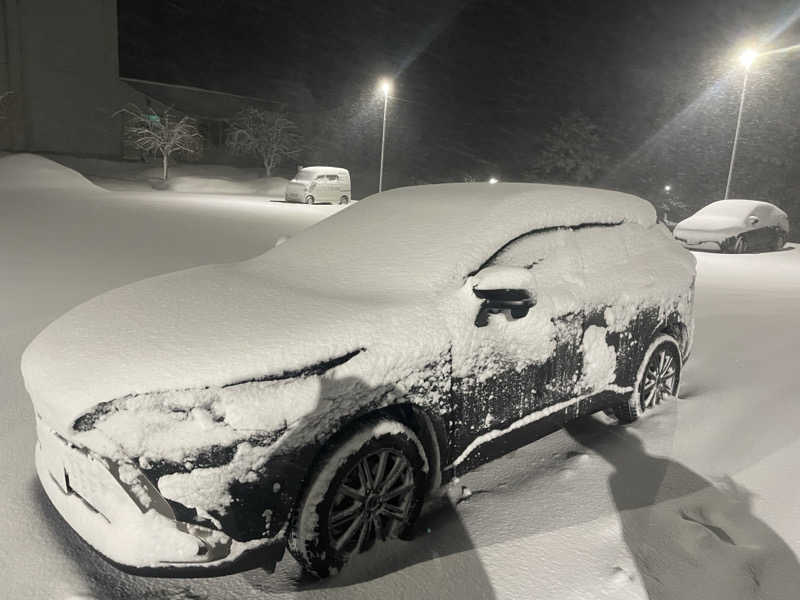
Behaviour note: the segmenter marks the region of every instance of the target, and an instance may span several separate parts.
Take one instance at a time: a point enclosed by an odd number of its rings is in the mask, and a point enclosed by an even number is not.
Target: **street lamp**
[[[725,190],[724,199],[728,199],[729,195],[737,148],[741,125],[742,115],[750,66],[751,66],[758,55],[758,52],[751,48],[747,48],[740,54],[738,59],[740,63],[744,68],[744,76],[741,90],[739,108],[738,107],[737,121],[729,167],[729,171]]]
[[[383,170],[384,162],[385,141],[386,133],[386,126],[388,102],[388,98],[392,88],[392,82],[388,79],[382,79],[379,84],[379,87],[384,97],[383,119],[382,126],[381,149],[380,163],[379,184],[378,192],[382,191]]]
[[[668,184],[664,186],[664,191],[668,194],[669,194],[672,188],[671,189],[671,185]]]

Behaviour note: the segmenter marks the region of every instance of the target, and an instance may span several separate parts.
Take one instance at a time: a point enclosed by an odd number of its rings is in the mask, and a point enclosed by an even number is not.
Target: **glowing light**
[[[672,190],[671,185],[668,184],[664,186],[664,191],[668,193]]]
[[[745,68],[749,68],[759,54],[755,50],[751,48],[746,48],[739,56],[739,61]]]
[[[488,182],[491,184],[496,184],[498,181],[498,179],[494,177],[491,177]]]
[[[382,79],[379,83],[379,88],[384,96],[388,96],[392,89],[392,84],[391,80],[387,79]]]

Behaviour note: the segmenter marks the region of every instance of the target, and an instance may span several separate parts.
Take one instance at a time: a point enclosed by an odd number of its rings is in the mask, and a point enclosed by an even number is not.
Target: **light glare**
[[[496,184],[498,181],[498,179],[494,177],[490,177],[489,182],[491,184]]]
[[[751,48],[747,48],[741,53],[739,57],[739,61],[745,68],[749,68],[752,64],[758,55],[758,54],[755,50]]]
[[[668,184],[664,186],[664,190],[667,192],[670,192],[671,190],[671,185]]]
[[[388,96],[391,91],[392,87],[392,82],[388,79],[382,79],[379,84],[380,89],[384,96]]]

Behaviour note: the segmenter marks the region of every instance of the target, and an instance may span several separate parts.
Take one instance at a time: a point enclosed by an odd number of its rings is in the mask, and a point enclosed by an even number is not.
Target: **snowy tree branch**
[[[125,126],[125,137],[137,148],[147,153],[161,155],[163,164],[163,179],[167,180],[170,155],[176,152],[182,152],[188,154],[194,154],[200,152],[202,145],[202,136],[198,129],[196,121],[187,115],[180,117],[170,108],[159,110],[152,107],[143,108],[131,103],[113,114],[122,115],[128,120]]]
[[[299,145],[300,137],[298,133],[296,124],[283,112],[273,112],[251,107],[240,110],[230,123],[226,140],[226,144],[232,153],[240,155],[255,155],[261,159],[265,169],[266,176],[271,176],[272,172],[284,159],[297,155],[300,151]]]

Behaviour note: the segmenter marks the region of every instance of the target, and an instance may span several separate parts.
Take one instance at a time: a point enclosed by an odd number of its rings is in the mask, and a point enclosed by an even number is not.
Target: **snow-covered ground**
[[[238,260],[264,251],[280,236],[293,233],[334,212],[336,207],[292,205],[210,194],[101,190],[75,173],[31,157],[13,156],[0,161],[0,421],[0,487],[5,510],[0,518],[0,571],[3,575],[3,597],[52,599],[83,598],[221,599],[274,598],[648,598],[797,598],[800,581],[800,459],[800,405],[795,384],[800,345],[800,250],[795,244],[781,252],[745,256],[698,254],[697,329],[693,355],[685,370],[681,397],[634,426],[620,427],[604,416],[588,418],[463,477],[440,500],[430,503],[415,540],[382,545],[375,556],[360,558],[336,579],[319,583],[306,578],[288,557],[272,576],[258,570],[216,579],[148,579],[121,574],[88,549],[51,508],[34,475],[33,454],[35,435],[32,410],[18,370],[21,351],[45,325],[76,304],[103,291],[151,275],[200,264]]]
[[[236,195],[244,195],[263,200],[284,200],[285,191],[288,180],[282,177],[265,177],[263,169],[218,165],[211,165],[192,163],[171,165],[169,171],[169,178],[167,182],[162,181],[162,166],[133,161],[119,161],[58,155],[51,158],[59,163],[77,171],[102,188],[113,191],[143,191],[148,192],[154,189],[193,193]]]

